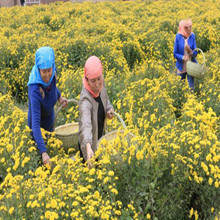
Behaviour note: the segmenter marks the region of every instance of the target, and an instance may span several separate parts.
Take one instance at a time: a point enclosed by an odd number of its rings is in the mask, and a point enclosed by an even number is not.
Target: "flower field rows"
[[[144,1],[108,2],[73,4],[69,2],[27,7],[0,8],[0,165],[0,219],[107,219],[220,219],[220,196],[219,192],[220,176],[220,141],[220,73],[219,69],[220,59],[219,28],[220,22],[219,1],[201,0],[195,2],[174,0],[166,1]],[[50,134],[42,130],[52,161],[52,167],[43,167],[27,124],[27,81],[34,62],[35,51],[42,46],[52,46],[55,51],[58,76],[58,86],[64,97],[78,99],[82,86],[83,66],[89,56],[96,55],[101,59],[104,67],[104,75],[109,97],[117,112],[122,116],[127,126],[124,133],[120,133],[117,138],[111,141],[103,140],[96,155],[99,159],[90,170],[83,165],[78,154],[73,148],[67,153],[62,148],[62,142],[55,138],[54,133]],[[179,21],[188,16],[193,22],[193,31],[196,36],[197,46],[205,52],[207,71],[205,78],[195,80],[195,93],[191,95],[187,83],[182,83],[176,75],[173,54],[173,45]],[[70,106],[58,116],[57,124],[64,124],[79,120],[77,106]],[[108,130],[123,129],[116,118],[108,122]],[[202,55],[198,54],[198,62],[203,63]],[[128,140],[129,131],[136,135]],[[75,161],[69,158],[69,154],[75,156]]]

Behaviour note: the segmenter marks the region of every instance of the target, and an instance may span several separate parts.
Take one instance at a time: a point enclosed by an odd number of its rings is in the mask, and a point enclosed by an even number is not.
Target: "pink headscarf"
[[[89,91],[94,98],[97,98],[99,95],[99,93],[95,93],[90,87],[86,79],[91,79],[99,77],[103,73],[103,69],[102,64],[98,57],[94,56],[90,56],[92,57],[89,57],[85,64],[84,72],[83,83],[84,87]]]
[[[181,20],[179,24],[179,29],[178,33],[179,33],[186,37],[188,37],[192,34],[188,35],[184,28],[187,27],[191,26],[192,25],[192,21],[189,19],[183,19],[185,20]]]

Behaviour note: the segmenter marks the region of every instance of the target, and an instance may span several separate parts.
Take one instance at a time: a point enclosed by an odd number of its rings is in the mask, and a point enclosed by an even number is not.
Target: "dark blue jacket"
[[[174,46],[174,58],[176,58],[177,59],[176,64],[177,69],[181,71],[183,70],[183,60],[184,52],[185,42],[184,38],[181,34],[177,33],[176,36]],[[191,33],[191,34],[187,41],[189,46],[193,50],[196,48],[196,42],[194,33]],[[197,63],[197,62],[195,58],[197,55],[197,51],[193,51],[193,55],[192,59],[190,60]]]
[[[28,118],[28,126],[32,129],[32,133],[40,153],[46,152],[46,148],[41,132],[40,128],[43,128],[48,131],[52,131],[53,129],[54,113],[54,106],[59,98],[60,98],[60,91],[57,89],[56,84],[56,79],[55,76],[49,87],[45,88],[39,84],[33,84],[29,85],[28,90],[29,105]]]

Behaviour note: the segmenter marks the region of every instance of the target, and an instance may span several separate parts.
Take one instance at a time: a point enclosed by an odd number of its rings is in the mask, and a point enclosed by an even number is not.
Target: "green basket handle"
[[[126,128],[126,127],[125,123],[118,113],[114,112],[113,111],[113,115],[117,116],[118,119],[122,124],[124,128],[125,130]]]
[[[203,68],[205,64],[205,56],[203,52],[200,48],[195,48],[193,51],[197,50],[201,52],[203,56],[204,62],[202,66]]]
[[[55,127],[55,125],[57,117],[60,111],[61,111],[64,104],[64,103],[61,105],[60,106],[57,111],[56,111],[54,120],[53,125],[53,130]],[[74,99],[70,99],[66,101],[68,102],[66,103],[74,103],[78,105],[78,101]]]

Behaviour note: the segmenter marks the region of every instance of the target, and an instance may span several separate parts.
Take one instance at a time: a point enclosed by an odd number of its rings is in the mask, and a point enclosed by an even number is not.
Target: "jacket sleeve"
[[[193,33],[193,39],[192,50],[193,50],[196,48],[197,48],[196,43],[195,35]],[[194,50],[196,51],[193,51],[193,54],[192,56],[195,58],[197,56],[198,52],[199,51]]]
[[[56,90],[58,101],[61,95],[61,93],[57,87],[56,88]],[[55,69],[55,77],[54,75],[55,81],[55,86],[56,86],[57,76],[57,71]]]
[[[184,55],[179,53],[179,41],[178,43],[179,39],[177,35],[176,36],[174,44],[174,59],[175,57],[178,61],[183,62],[183,59]]]
[[[111,108],[114,110],[114,108],[110,102],[108,95],[107,96],[107,104],[106,109],[107,113]]]
[[[40,154],[47,151],[43,138],[41,132],[40,128],[41,120],[41,100],[42,98],[40,93],[41,92],[36,89],[32,91],[30,98],[31,106],[32,124],[32,128],[33,136],[39,150]]]
[[[61,93],[58,89],[56,86],[56,88],[58,100],[60,99]]]
[[[92,122],[92,105],[88,99],[84,98],[80,101],[79,106],[80,121],[79,124],[79,133],[80,147],[83,154],[84,159],[86,160],[87,157],[86,144],[89,143],[92,145],[93,143]]]
[[[114,111],[114,107],[111,105],[108,94],[107,93],[106,85],[105,84],[105,80],[104,83],[104,91],[106,102],[106,113],[112,108]]]

